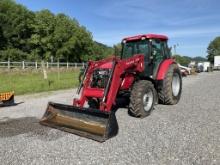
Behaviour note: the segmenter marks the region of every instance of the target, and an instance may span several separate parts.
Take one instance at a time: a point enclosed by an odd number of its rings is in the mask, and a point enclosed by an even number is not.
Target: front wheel
[[[172,64],[167,72],[165,77],[163,81],[161,90],[159,90],[158,94],[160,102],[164,104],[172,105],[177,104],[180,99],[182,90],[182,79],[180,70],[176,64]]]
[[[143,80],[139,80],[141,81],[136,82],[133,87],[131,92],[129,108],[129,111],[133,116],[142,118],[147,116],[150,115],[151,111],[153,110],[156,99],[156,92],[153,84],[149,81]]]

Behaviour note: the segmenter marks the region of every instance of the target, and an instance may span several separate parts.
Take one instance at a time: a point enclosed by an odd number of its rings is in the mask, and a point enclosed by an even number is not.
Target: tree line
[[[207,61],[207,59],[203,57],[198,56],[196,57],[183,56],[176,54],[177,55],[173,55],[173,56],[178,63],[184,66],[188,66],[191,61],[200,62],[201,62]]]
[[[181,64],[181,65],[188,66],[188,65],[190,62],[191,61],[201,62],[206,61],[208,60],[212,65],[214,62],[214,56],[220,56],[220,36],[215,37],[212,41],[211,40],[207,48],[207,55],[206,57],[208,58],[200,57],[201,56],[195,57],[191,57],[178,55],[174,55],[175,58],[177,62]]]
[[[100,43],[94,41],[91,33],[83,26],[81,26],[77,20],[66,15],[61,13],[56,15],[48,10],[43,10],[36,12],[31,11],[22,5],[18,4],[12,0],[1,0],[0,3],[0,61],[8,61],[6,60],[16,61],[27,60],[32,61],[41,60],[54,61],[58,61],[81,62],[89,60],[96,60],[101,59],[109,55],[113,54],[113,48]]]

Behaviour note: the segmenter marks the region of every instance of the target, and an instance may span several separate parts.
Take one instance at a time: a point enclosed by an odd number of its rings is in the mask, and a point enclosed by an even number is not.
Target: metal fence
[[[42,63],[40,62],[28,62],[24,61],[20,62],[14,62],[8,61],[6,62],[0,62],[0,68],[6,68],[10,69],[15,68],[24,69],[29,68],[34,69],[38,69],[42,67]],[[68,68],[66,69],[71,68],[81,68],[85,66],[87,64],[85,63],[77,63],[61,62],[45,62],[44,65],[47,68]]]

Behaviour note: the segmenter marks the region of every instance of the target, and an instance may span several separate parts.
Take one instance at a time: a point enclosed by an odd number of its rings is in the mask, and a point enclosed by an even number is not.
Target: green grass
[[[55,90],[73,88],[77,86],[78,84],[78,78],[79,70],[63,70],[58,72],[57,70],[53,71],[47,71],[48,79],[44,80],[42,71],[24,71],[20,70],[22,71],[4,71],[0,72],[0,92],[13,91],[14,91],[16,95],[18,95],[30,93],[34,93],[46,91],[51,91]]]

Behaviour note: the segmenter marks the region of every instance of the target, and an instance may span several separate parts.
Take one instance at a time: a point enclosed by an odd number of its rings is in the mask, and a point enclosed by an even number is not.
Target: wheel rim
[[[143,99],[144,110],[147,112],[150,111],[153,104],[153,93],[150,89],[148,92],[144,94]]]
[[[176,73],[174,73],[172,81],[172,92],[174,96],[178,96],[180,89],[180,76]]]

